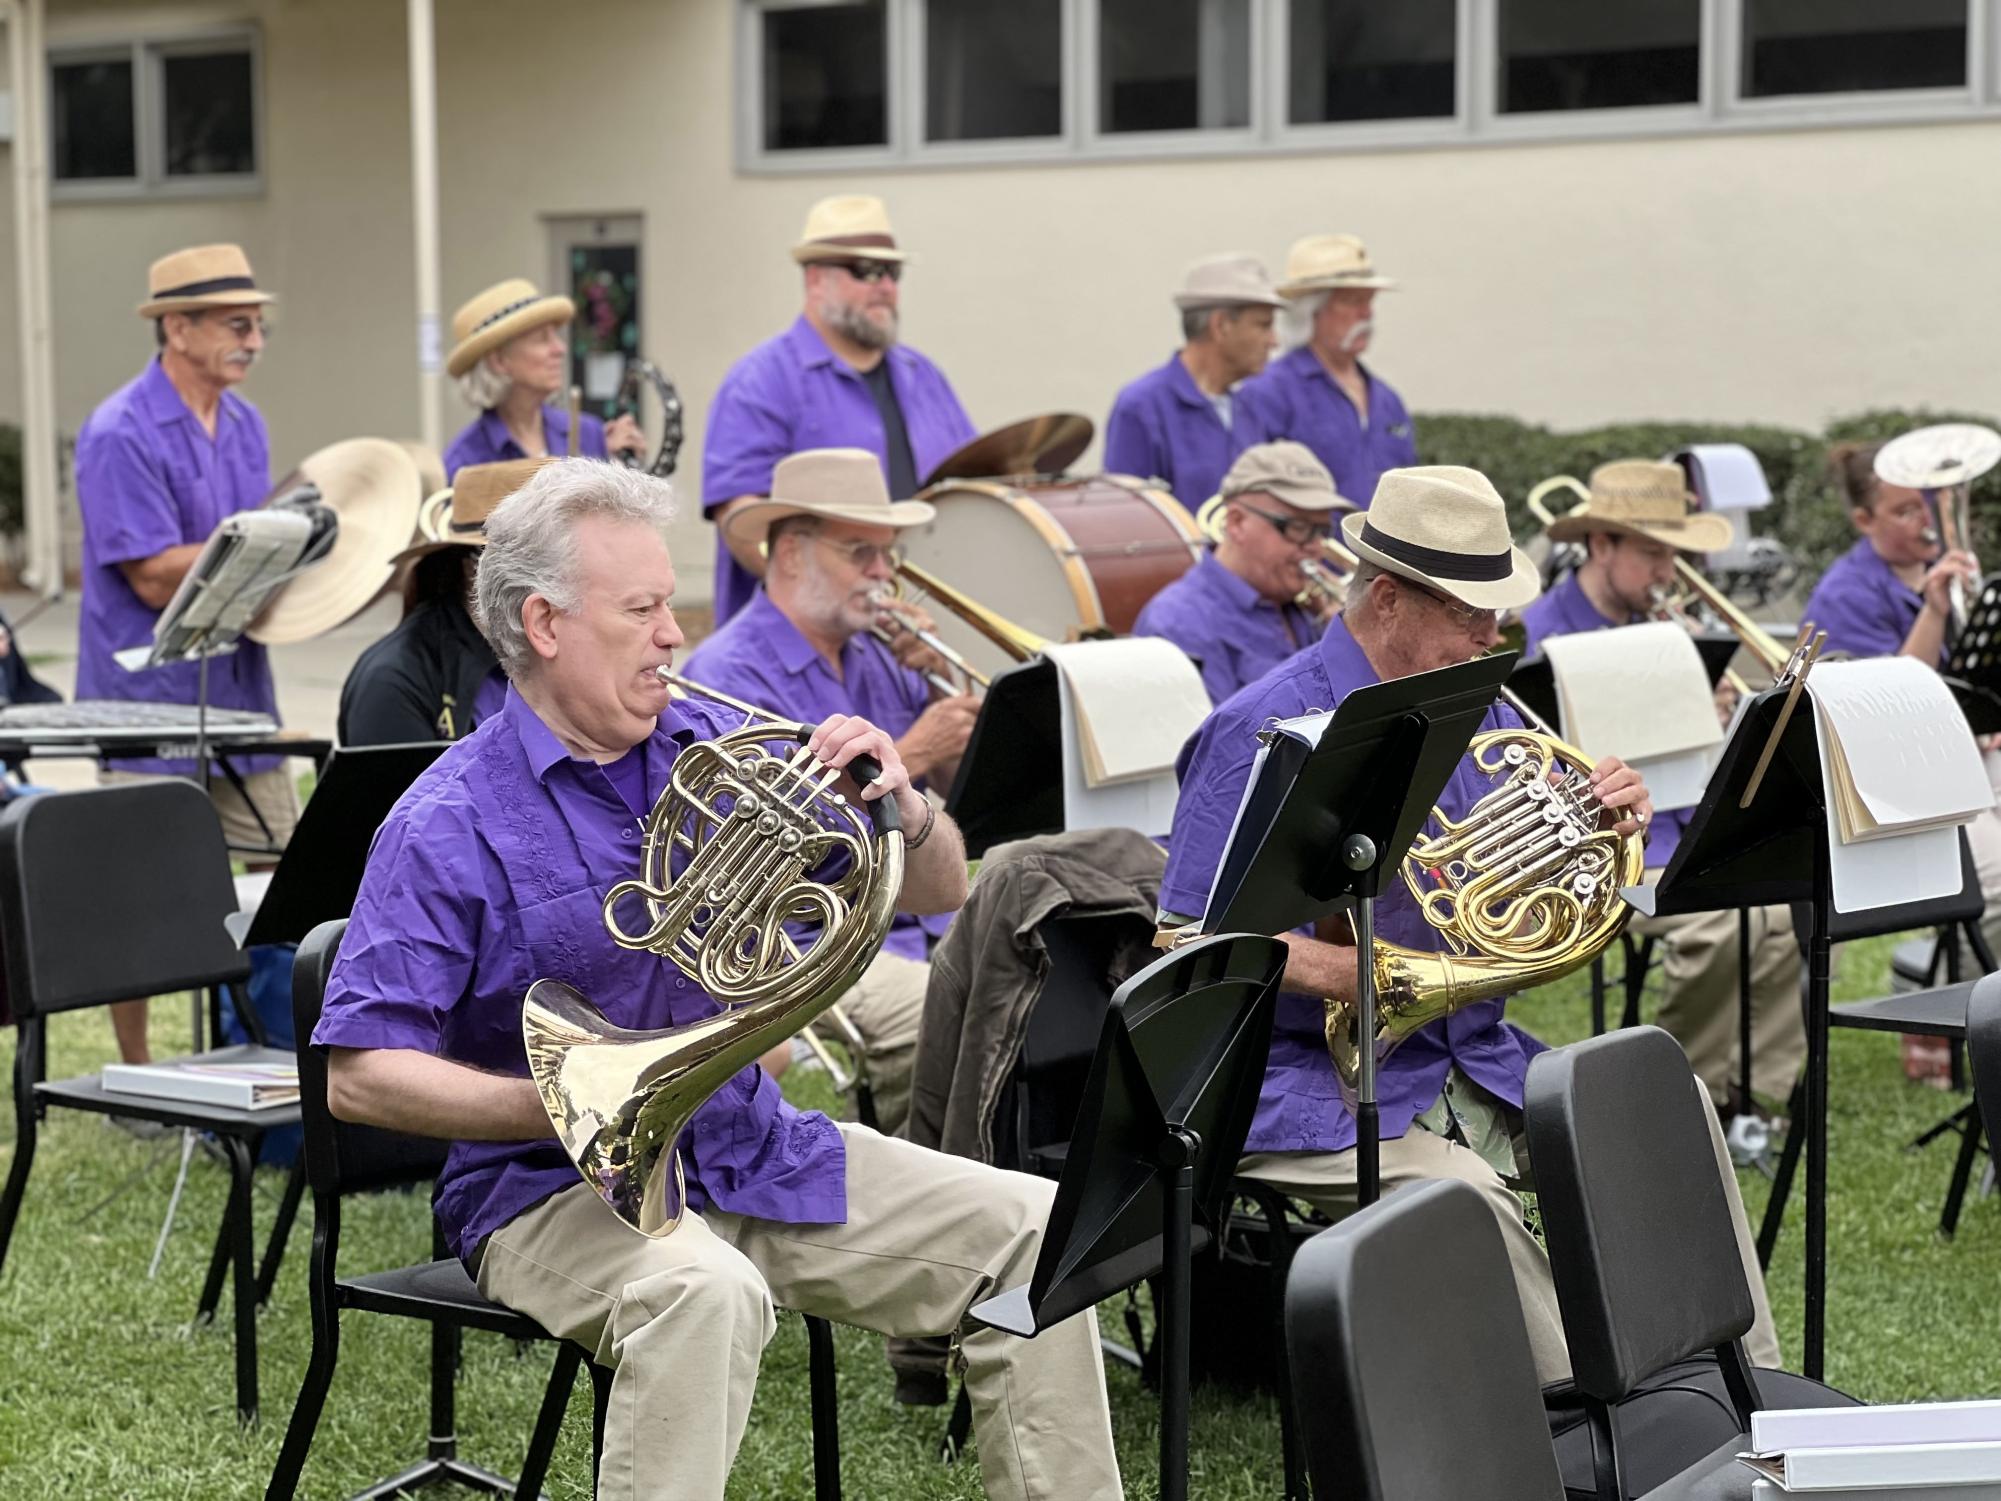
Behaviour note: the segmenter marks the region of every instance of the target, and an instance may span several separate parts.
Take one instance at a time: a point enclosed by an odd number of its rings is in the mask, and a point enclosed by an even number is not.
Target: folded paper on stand
[[[1198,670],[1180,648],[1162,638],[1138,637],[1051,645],[1045,654],[1056,663],[1064,685],[1064,700],[1077,728],[1085,775],[1090,788],[1170,773],[1182,746],[1211,710]]]
[[[1630,763],[1689,751],[1720,748],[1724,737],[1716,717],[1708,674],[1692,638],[1680,626],[1666,622],[1649,622],[1612,629],[1554,637],[1544,643],[1556,684],[1563,736],[1594,758],[1613,754]]]
[[[230,649],[280,585],[320,554],[337,524],[329,507],[315,503],[302,503],[235,513],[217,525],[156,623],[153,642],[114,653],[120,666],[132,671]]]

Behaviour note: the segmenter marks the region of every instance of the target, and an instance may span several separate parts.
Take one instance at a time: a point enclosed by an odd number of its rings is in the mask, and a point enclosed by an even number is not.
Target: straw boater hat
[[[148,298],[137,310],[140,317],[154,320],[167,313],[214,307],[263,305],[275,300],[274,294],[258,290],[245,252],[235,244],[216,244],[180,250],[154,261],[148,271]]]
[[[575,306],[567,296],[544,295],[527,279],[513,278],[489,287],[460,306],[453,316],[452,330],[455,343],[447,361],[447,371],[453,378],[462,375],[486,355],[518,335],[548,323],[569,323],[575,316]]]
[[[288,644],[313,638],[338,626],[367,606],[389,584],[396,552],[410,539],[422,499],[419,467],[400,443],[374,438],[358,438],[337,443],[311,454],[273,492],[282,496],[302,482],[312,482],[338,520],[338,533],[327,555],[281,588],[245,633],[266,646]]]
[[[792,258],[801,264],[857,259],[903,262],[910,257],[898,248],[883,200],[871,195],[844,195],[822,198],[809,209],[800,242],[791,249]]]
[[[1275,291],[1261,262],[1252,255],[1231,253],[1199,259],[1188,268],[1181,287],[1173,296],[1176,307],[1185,311],[1201,308],[1259,305],[1277,308],[1284,306],[1284,301]]]
[[[1250,446],[1235,460],[1221,482],[1219,494],[1226,501],[1251,493],[1262,493],[1306,511],[1357,510],[1355,503],[1339,494],[1331,474],[1310,450],[1295,441],[1274,441]]]
[[[1394,290],[1398,283],[1377,273],[1360,238],[1347,234],[1329,234],[1304,237],[1294,242],[1287,255],[1284,280],[1277,289],[1282,298],[1296,298],[1325,290],[1346,288]]]
[[[921,524],[935,517],[935,507],[924,501],[891,499],[879,462],[870,451],[853,448],[827,448],[800,452],[780,461],[773,472],[770,497],[742,506],[725,524],[731,537],[753,545],[764,540],[775,523],[789,516],[806,515],[901,529]]]
[[[1547,527],[1547,536],[1554,542],[1581,541],[1594,532],[1636,535],[1689,552],[1712,552],[1726,549],[1734,539],[1734,525],[1728,516],[1696,510],[1696,498],[1689,493],[1685,473],[1676,463],[1634,459],[1600,464],[1590,475],[1588,501],[1582,506]]]
[[[1511,609],[1530,603],[1540,592],[1538,569],[1512,542],[1505,503],[1488,478],[1473,469],[1453,466],[1425,466],[1388,470],[1381,476],[1369,510],[1343,517],[1342,531],[1349,550],[1387,571],[1417,581],[1477,609]]]
[[[551,455],[464,466],[456,474],[453,486],[434,492],[424,503],[415,526],[417,540],[390,559],[397,566],[449,547],[483,548],[486,543],[485,522],[502,500],[520,488],[541,468],[556,461]]]

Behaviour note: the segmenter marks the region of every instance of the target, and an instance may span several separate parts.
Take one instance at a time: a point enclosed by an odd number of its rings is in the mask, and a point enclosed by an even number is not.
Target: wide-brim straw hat
[[[1396,289],[1397,282],[1377,272],[1361,239],[1351,234],[1328,234],[1304,237],[1294,242],[1288,251],[1284,279],[1276,289],[1283,298],[1292,299],[1327,290],[1347,288],[1382,290]]]
[[[775,523],[790,516],[809,515],[867,525],[903,529],[932,521],[937,511],[928,501],[892,500],[878,459],[866,449],[830,448],[803,451],[781,460],[774,470],[769,497],[741,506],[725,523],[729,536],[752,545],[764,540]]]
[[[400,444],[386,439],[360,438],[336,443],[309,456],[277,486],[273,496],[286,494],[304,480],[315,484],[338,519],[338,533],[326,556],[283,586],[244,633],[264,645],[284,645],[312,639],[340,625],[365,608],[390,583],[396,553],[410,538],[422,499],[420,474],[415,462]]]
[[[883,200],[872,195],[839,195],[820,199],[808,211],[800,241],[791,250],[792,259],[801,264],[856,259],[902,262],[911,258],[898,247]]]
[[[550,455],[462,466],[450,487],[438,490],[426,497],[416,521],[417,540],[390,559],[395,566],[447,548],[483,548],[486,543],[485,523],[499,503],[524,485],[538,470],[557,460]]]
[[[1512,541],[1505,502],[1490,481],[1478,471],[1458,466],[1425,466],[1388,470],[1380,478],[1369,509],[1342,518],[1342,531],[1349,550],[1387,571],[1418,582],[1476,609],[1509,610],[1528,604],[1541,593],[1538,569]]]
[[[226,243],[186,248],[155,260],[148,271],[148,299],[137,308],[138,315],[151,320],[169,313],[215,307],[256,306],[275,301],[275,294],[257,288],[248,258],[240,246]]]
[[[1184,311],[1200,308],[1224,308],[1250,306],[1284,307],[1285,303],[1273,286],[1263,265],[1254,255],[1230,253],[1203,258],[1191,264],[1185,273],[1182,285],[1172,298],[1176,307]]]
[[[1680,465],[1670,462],[1635,459],[1611,461],[1591,471],[1587,503],[1550,524],[1546,534],[1554,542],[1580,541],[1597,531],[1639,536],[1691,553],[1717,552],[1731,546],[1736,532],[1729,516],[1696,510],[1696,497],[1689,493],[1686,476]]]
[[[454,313],[452,328],[455,344],[447,359],[447,371],[453,378],[462,375],[485,356],[513,338],[548,323],[570,323],[575,317],[575,305],[567,296],[543,294],[527,279],[515,278],[493,285],[467,301]]]

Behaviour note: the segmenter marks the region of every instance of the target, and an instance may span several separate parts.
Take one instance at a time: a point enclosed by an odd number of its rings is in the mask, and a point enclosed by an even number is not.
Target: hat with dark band
[[[1417,581],[1477,609],[1509,610],[1529,603],[1541,593],[1538,570],[1512,540],[1505,503],[1491,482],[1476,470],[1454,466],[1420,466],[1386,471],[1380,478],[1369,510],[1342,518],[1342,533],[1350,551],[1388,572]]]
[[[274,302],[275,294],[257,289],[245,251],[235,244],[217,244],[184,249],[153,261],[148,274],[148,299],[136,309],[142,318],[155,319],[169,313],[220,307],[250,307]]]
[[[473,367],[481,358],[521,334],[550,323],[569,324],[575,317],[575,306],[569,297],[543,294],[528,280],[514,277],[486,289],[462,305],[453,315],[452,331],[455,343],[447,359],[447,373],[455,379]]]

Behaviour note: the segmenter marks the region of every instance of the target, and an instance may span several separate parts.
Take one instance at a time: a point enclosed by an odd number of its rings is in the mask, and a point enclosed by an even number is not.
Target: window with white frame
[[[172,192],[255,187],[260,169],[257,49],[254,33],[234,32],[50,51],[51,166],[57,191]]]
[[[2001,119],[2001,0],[1187,0],[735,0],[741,16],[744,166],[778,171],[820,160],[839,168],[1253,150],[1289,151],[1828,125],[1847,121]],[[116,93],[116,80],[84,69],[76,88]],[[86,129],[76,145],[87,156],[102,144]]]

